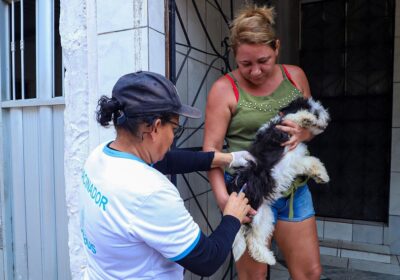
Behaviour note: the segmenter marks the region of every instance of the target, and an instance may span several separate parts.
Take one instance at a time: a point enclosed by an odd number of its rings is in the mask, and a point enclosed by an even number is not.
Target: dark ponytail
[[[110,98],[104,95],[99,98],[96,114],[96,118],[98,122],[100,125],[105,127],[109,126],[110,121],[116,119],[120,114],[121,105],[120,104],[115,98]]]

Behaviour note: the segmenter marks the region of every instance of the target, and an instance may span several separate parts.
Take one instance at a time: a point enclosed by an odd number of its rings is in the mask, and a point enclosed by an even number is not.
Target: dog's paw
[[[274,256],[272,251],[268,251],[268,252],[265,257],[265,262],[269,265],[275,265],[276,263],[276,261],[275,256]]]
[[[299,125],[300,126],[304,128],[308,128],[312,126],[314,126],[315,122],[316,122],[316,118],[314,117],[315,118],[309,117],[308,116],[306,117],[301,119]]]
[[[322,171],[321,169],[320,172],[316,172],[316,174],[314,174],[313,179],[316,181],[314,182],[321,183],[328,183],[330,179],[328,174],[327,173],[325,167]]]
[[[269,265],[274,265],[276,264],[276,260],[274,256],[272,251],[271,251],[266,247],[264,247],[265,249],[258,250],[254,251],[253,250],[249,250],[250,256],[256,261],[261,263],[265,263]]]
[[[309,112],[305,110],[301,110],[297,112],[292,114],[288,114],[286,117],[285,115],[285,119],[290,120],[296,123],[300,126],[304,128],[308,128],[313,126],[317,123],[317,119],[316,116]]]

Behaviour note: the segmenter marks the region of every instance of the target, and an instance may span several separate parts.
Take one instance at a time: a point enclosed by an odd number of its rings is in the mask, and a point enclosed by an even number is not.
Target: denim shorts
[[[285,221],[296,222],[300,222],[309,218],[315,216],[315,212],[312,199],[311,193],[307,185],[303,185],[305,186],[298,187],[294,194],[293,205],[293,217],[289,219],[290,205],[290,196],[281,198],[274,202],[272,206],[272,210],[274,215],[274,224],[279,220]],[[225,172],[224,176],[226,182],[232,181],[233,176]]]
[[[272,210],[274,214],[274,224],[279,220],[294,222],[299,222],[307,219],[315,215],[311,193],[307,185],[303,185],[305,186],[298,187],[294,194],[293,205],[293,217],[289,219],[290,201],[290,197],[284,197],[277,200],[272,206]]]

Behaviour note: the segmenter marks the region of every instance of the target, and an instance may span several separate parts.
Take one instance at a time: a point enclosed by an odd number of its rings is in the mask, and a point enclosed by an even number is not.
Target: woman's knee
[[[306,277],[305,279],[320,279],[320,277],[322,273],[322,268],[320,264],[317,264],[312,266],[304,272]]]
[[[265,280],[267,275],[268,270],[268,266],[265,264],[259,263],[255,261],[249,256],[247,252],[246,252],[241,259],[237,262],[236,263],[236,269],[238,274],[238,278],[241,280]]]
[[[316,264],[311,266],[308,265],[304,265],[300,267],[291,267],[289,264],[289,269],[292,279],[297,280],[319,280],[322,273],[322,268],[320,264]]]
[[[268,267],[266,265],[265,268],[261,268],[259,267],[256,269],[246,269],[238,270],[238,279],[241,280],[265,280],[267,276]]]

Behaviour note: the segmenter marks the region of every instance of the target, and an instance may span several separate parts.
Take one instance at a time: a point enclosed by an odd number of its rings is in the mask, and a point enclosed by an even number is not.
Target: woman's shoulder
[[[292,76],[305,75],[304,71],[299,66],[295,65],[286,64],[282,64],[282,65]]]
[[[229,102],[234,102],[235,100],[234,86],[236,86],[234,82],[234,80],[231,75],[227,74],[218,78],[213,84],[209,92],[209,98],[218,100],[218,102],[224,101]]]
[[[232,79],[232,74],[231,72],[219,77],[213,84],[213,88],[222,89],[227,89],[232,88],[232,84],[230,79]]]
[[[287,64],[283,65],[298,89],[302,92],[305,97],[310,97],[310,91],[308,81],[305,73],[301,67],[294,65],[290,65]]]

